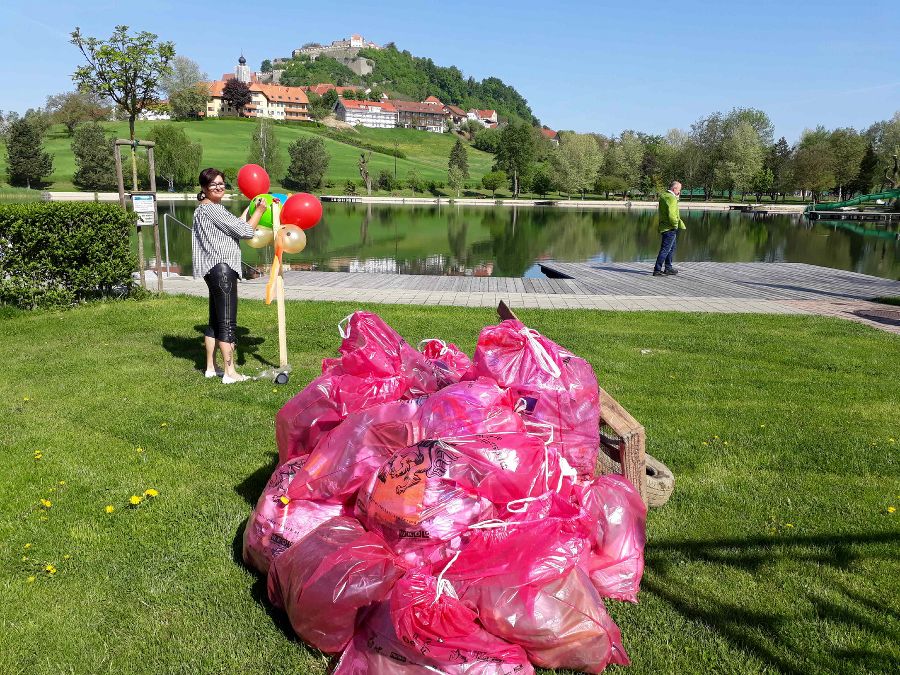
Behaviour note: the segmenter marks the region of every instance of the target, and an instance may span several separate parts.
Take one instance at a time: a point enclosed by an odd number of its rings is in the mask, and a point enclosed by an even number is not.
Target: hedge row
[[[27,309],[40,307],[67,306],[89,299],[130,292],[132,284],[131,274],[136,266],[136,259],[130,251],[129,237],[136,220],[135,215],[114,204],[85,202],[67,203],[42,202],[23,204],[0,204],[0,303]]]
[[[352,131],[341,131],[325,127],[315,130],[315,133],[348,145],[354,146],[364,150],[369,150],[377,153],[384,154],[396,157],[400,159],[406,159],[407,155],[403,151],[387,146],[371,143],[359,138],[355,137]]]

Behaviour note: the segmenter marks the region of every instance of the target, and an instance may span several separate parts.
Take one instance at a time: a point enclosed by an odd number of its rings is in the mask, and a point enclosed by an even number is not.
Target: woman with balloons
[[[266,201],[261,198],[255,200],[253,214],[248,218],[249,206],[239,218],[228,211],[220,204],[226,189],[224,173],[216,169],[208,168],[200,173],[199,180],[202,190],[198,195],[199,204],[194,213],[192,235],[193,273],[195,278],[202,277],[209,288],[209,323],[204,332],[206,355],[206,378],[221,376],[223,383],[228,384],[247,380],[246,376],[237,373],[234,361],[236,337],[237,281],[241,276],[241,257],[239,239],[252,239],[257,236],[259,223],[269,210]],[[221,351],[225,370],[219,371],[215,364],[215,347]],[[256,195],[268,190],[268,177],[265,175],[265,188]]]

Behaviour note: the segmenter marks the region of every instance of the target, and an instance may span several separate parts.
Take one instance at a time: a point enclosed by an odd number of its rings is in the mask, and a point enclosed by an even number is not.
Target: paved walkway
[[[285,299],[421,305],[496,306],[501,299],[513,308],[580,309],[629,311],[652,310],[696,312],[812,314],[840,317],[900,334],[900,318],[893,320],[891,307],[866,301],[871,297],[900,295],[900,282],[827,268],[791,263],[683,263],[676,277],[652,277],[647,264],[581,265],[546,263],[547,272],[571,274],[574,278],[542,279],[422,276],[412,275],[290,271],[285,273]],[[166,293],[207,296],[206,283],[186,277],[170,277],[165,280]],[[263,299],[265,291],[266,277],[240,283],[239,294],[242,298]]]

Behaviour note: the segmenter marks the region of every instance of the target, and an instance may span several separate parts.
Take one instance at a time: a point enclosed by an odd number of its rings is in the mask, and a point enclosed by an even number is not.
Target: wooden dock
[[[847,271],[799,263],[737,263],[687,262],[677,264],[678,276],[652,277],[653,262],[625,263],[578,263],[546,262],[539,265],[551,282],[564,283],[571,289],[564,292],[617,296],[682,297],[724,297],[756,300],[866,300],[881,296],[900,296],[900,282]]]
[[[840,221],[844,220],[855,221],[878,222],[900,222],[900,212],[860,211],[840,211],[810,211],[806,214],[810,220],[819,220]]]

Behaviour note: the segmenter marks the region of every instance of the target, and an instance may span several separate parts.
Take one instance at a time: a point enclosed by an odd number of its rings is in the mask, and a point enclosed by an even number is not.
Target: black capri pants
[[[225,263],[218,263],[203,277],[209,289],[209,324],[203,334],[207,337],[212,337],[219,341],[234,344],[236,340],[237,288],[238,274]]]

